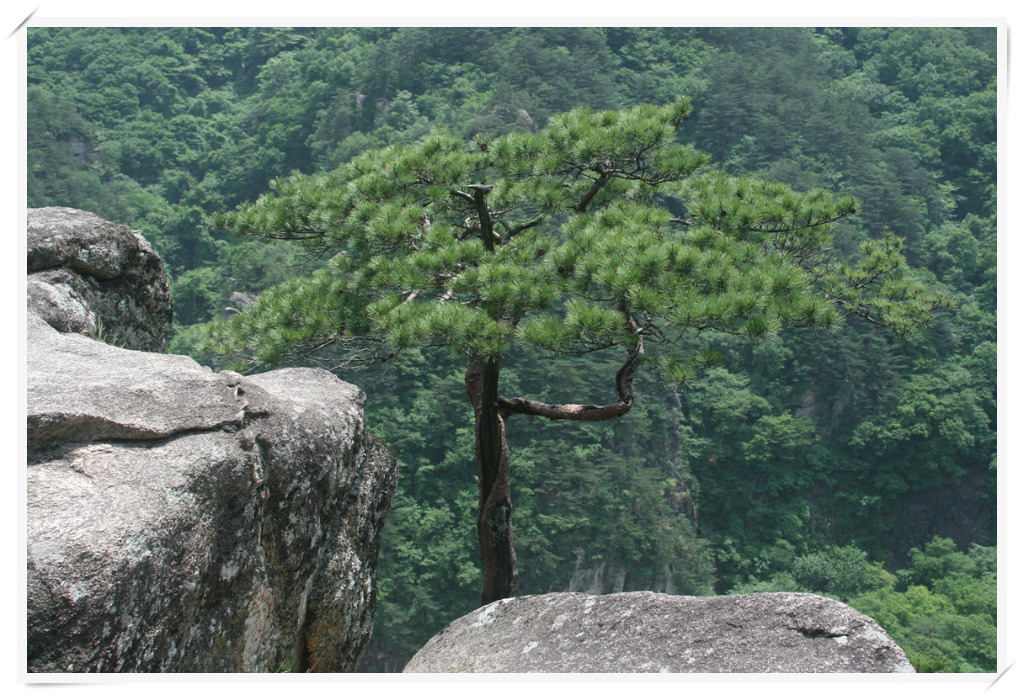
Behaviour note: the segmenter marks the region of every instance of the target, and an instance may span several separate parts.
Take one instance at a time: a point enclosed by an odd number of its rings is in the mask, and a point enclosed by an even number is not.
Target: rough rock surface
[[[129,350],[57,331],[30,311],[28,322],[28,464],[27,475],[28,608],[28,668],[34,672],[223,672],[292,670],[353,671],[369,638],[374,606],[374,580],[380,533],[397,479],[394,456],[363,427],[363,392],[320,369],[287,369],[249,377],[203,368],[189,358]]]
[[[28,308],[61,332],[78,333],[129,349],[159,351],[165,347],[166,337],[171,330],[172,310],[168,283],[162,269],[162,261],[152,245],[137,232],[125,226],[106,221],[92,213],[64,207],[29,209],[27,232],[28,284]]]
[[[576,593],[555,593],[496,601],[460,618],[430,640],[405,667],[404,673],[441,672],[719,672],[784,673],[831,672],[914,672],[905,654],[874,621],[845,604],[807,593],[757,593],[733,596],[693,597],[644,592],[595,596]]]

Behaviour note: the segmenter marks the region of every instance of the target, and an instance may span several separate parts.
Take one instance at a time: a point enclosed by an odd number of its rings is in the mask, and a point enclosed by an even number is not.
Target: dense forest
[[[678,385],[639,376],[636,406],[616,422],[576,424],[534,421],[509,434],[521,592],[651,590],[700,595],[779,590],[818,592],[844,601],[875,618],[904,648],[920,671],[995,671],[996,359],[996,30],[987,28],[174,28],[30,28],[28,36],[28,206],[75,206],[139,229],[160,251],[172,282],[176,329],[169,348],[219,368],[227,365],[207,350],[207,324],[271,287],[313,270],[335,251],[229,235],[213,226],[211,217],[259,197],[279,175],[330,171],[369,148],[414,143],[437,126],[479,142],[516,131],[537,132],[552,115],[580,106],[614,109],[690,96],[694,109],[680,136],[731,174],[771,178],[801,190],[820,188],[858,199],[857,213],[836,227],[836,254],[845,255],[888,229],[905,240],[913,280],[946,293],[955,303],[921,334],[904,342],[860,320],[822,332],[780,333],[754,344],[709,332],[700,341],[715,346],[716,366]],[[320,353],[316,360],[367,391],[367,423],[397,454],[402,474],[381,549],[377,619],[364,671],[396,671],[433,633],[478,605],[480,571],[476,543],[472,406],[466,402],[461,366],[443,351],[423,348],[368,369],[349,365],[341,353]],[[622,360],[600,354],[542,361],[526,350],[504,359],[503,392],[601,402],[601,382]]]

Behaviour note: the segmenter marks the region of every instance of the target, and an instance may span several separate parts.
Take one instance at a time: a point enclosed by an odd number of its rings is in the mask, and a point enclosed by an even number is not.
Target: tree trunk
[[[486,359],[476,358],[472,359],[466,373],[466,387],[475,412],[476,458],[479,480],[478,532],[483,573],[482,603],[515,596],[517,587],[517,567],[511,523],[512,506],[510,495],[510,460],[505,431],[505,416],[498,408],[498,382],[500,370],[500,357]]]
[[[621,416],[631,409],[633,402],[632,382],[634,373],[644,355],[642,329],[633,319],[624,301],[619,303],[618,310],[622,313],[625,330],[630,334],[630,350],[625,363],[615,375],[617,401],[607,405],[549,404],[523,398],[503,399],[498,396],[500,357],[471,359],[465,378],[467,391],[475,412],[476,459],[479,481],[478,532],[484,581],[482,596],[482,604],[516,595],[518,572],[511,525],[510,460],[505,427],[507,417],[514,414],[542,416],[554,420],[602,421]]]

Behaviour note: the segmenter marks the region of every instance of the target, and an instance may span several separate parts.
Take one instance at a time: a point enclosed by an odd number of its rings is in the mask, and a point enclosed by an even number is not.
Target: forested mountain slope
[[[370,147],[412,143],[437,125],[480,142],[514,130],[536,131],[554,114],[583,105],[603,110],[690,96],[695,108],[682,137],[734,175],[751,174],[858,198],[858,215],[841,223],[835,238],[842,254],[889,228],[902,238],[916,278],[950,294],[956,304],[921,336],[904,344],[865,323],[850,322],[835,332],[780,335],[757,346],[704,334],[722,357],[717,367],[678,387],[641,382],[634,410],[616,422],[567,425],[539,421],[511,434],[521,593],[648,589],[693,594],[762,590],[817,590],[851,602],[885,626],[924,670],[979,671],[995,668],[996,31],[984,28],[717,29],[713,28],[178,28],[31,28],[28,37],[28,205],[78,207],[142,230],[163,255],[172,280],[176,327],[171,349],[202,360],[203,323],[219,315],[234,290],[255,294],[311,268],[333,252],[231,237],[212,228],[207,217],[258,197],[276,176],[330,170]],[[368,423],[399,455],[401,478],[381,557],[379,612],[366,670],[394,670],[444,624],[476,606],[479,575],[475,544],[472,421],[460,367],[443,354],[417,350],[377,369],[339,368],[338,374],[368,391]],[[570,361],[506,358],[505,393],[579,400],[595,376],[612,375],[621,359],[595,354]],[[326,366],[343,365],[344,357],[322,356]]]

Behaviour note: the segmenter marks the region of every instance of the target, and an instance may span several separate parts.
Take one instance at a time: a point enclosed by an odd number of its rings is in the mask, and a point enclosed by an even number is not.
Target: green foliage
[[[906,579],[909,584],[932,586],[941,579],[952,577],[970,576],[977,573],[978,563],[975,559],[959,551],[953,541],[947,538],[936,537],[924,546],[923,550],[916,548],[911,549],[909,553],[911,568],[904,573]]]
[[[813,455],[814,435],[813,424],[784,413],[774,413],[769,402],[749,388],[749,380],[721,368],[711,370],[692,384],[692,389],[684,394],[684,412],[689,429],[682,436],[682,446],[688,457],[690,468],[700,488],[704,528],[715,535],[719,561],[718,572],[720,593],[754,573],[753,562],[762,550],[773,547],[772,558],[779,558],[805,548],[811,511],[809,495],[817,478]]]
[[[862,449],[872,463],[886,468],[876,472],[875,478],[885,483],[886,488],[904,491],[908,488],[933,487],[953,477],[960,477],[989,463],[994,457],[994,407],[986,395],[989,381],[982,364],[962,360],[954,365],[944,364],[911,375],[891,410],[876,418],[866,420],[858,426],[851,439],[851,446]]]
[[[201,321],[205,310],[216,304],[224,296],[222,292],[223,282],[217,270],[210,268],[197,268],[187,272],[174,281],[171,287],[173,307],[175,311],[176,320],[183,325],[191,325]]]
[[[902,586],[899,590],[879,589],[850,600],[851,605],[874,618],[906,651],[919,672],[992,672],[996,670],[996,590],[992,565],[994,548],[974,546],[968,554],[961,553],[949,539],[933,538],[922,550],[915,548],[910,551],[911,568],[899,571]]]
[[[552,118],[547,128],[535,135],[511,134],[493,140],[487,150],[437,129],[417,144],[367,152],[333,173],[273,180],[274,194],[216,218],[217,225],[242,234],[301,241],[336,254],[320,273],[277,288],[246,313],[212,328],[218,353],[247,355],[249,363],[275,363],[297,348],[300,354],[339,337],[375,338],[385,354],[417,345],[447,345],[454,353],[485,357],[507,352],[514,338],[549,351],[572,354],[634,343],[623,331],[622,312],[645,320],[643,332],[660,341],[679,343],[690,329],[717,331],[756,338],[770,337],[786,326],[832,326],[843,310],[908,335],[946,301],[899,274],[904,264],[896,238],[865,243],[859,267],[830,264],[830,225],[854,211],[853,199],[835,199],[821,190],[801,195],[784,186],[710,171],[690,177],[707,162],[704,155],[675,141],[690,108],[688,100],[661,107],[646,105],[618,112],[578,109]],[[676,368],[685,359],[651,352],[646,359]],[[688,219],[673,217],[670,208],[686,208]]]
[[[448,623],[453,615],[466,614],[476,607],[480,574],[475,555],[476,546],[472,515],[475,494],[467,488],[459,495],[457,512],[442,501],[429,506],[401,493],[395,500],[380,556],[381,564],[378,574],[378,623],[377,637],[387,639],[387,646],[370,647],[370,655],[386,651],[389,656],[409,656],[423,645],[435,631]]]
[[[818,552],[800,557],[793,562],[792,573],[799,586],[805,590],[833,593],[844,599],[849,599],[870,590],[892,588],[896,582],[896,577],[885,570],[880,564],[868,562],[866,553],[851,545],[844,547],[828,547]]]

